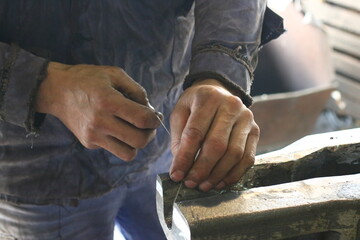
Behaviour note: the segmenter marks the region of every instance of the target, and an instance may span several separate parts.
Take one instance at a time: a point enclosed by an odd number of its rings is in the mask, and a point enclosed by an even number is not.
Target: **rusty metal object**
[[[282,239],[291,240],[300,239],[353,240],[360,239],[360,173],[360,129],[349,130],[309,136],[281,150],[258,156],[255,166],[244,177],[242,182],[222,192],[201,193],[194,190],[187,190],[181,193],[174,207],[173,225],[171,229],[167,228],[165,221],[161,216],[162,194],[161,180],[157,181],[158,207],[159,218],[168,239],[216,239],[253,240]]]
[[[285,146],[311,133],[313,130],[317,119],[324,108],[334,88],[331,86],[327,87],[318,87],[300,91],[277,94],[259,96],[254,98],[254,104],[251,108],[254,114],[255,119],[261,130],[261,134],[258,146],[258,153],[262,153],[275,150]]]

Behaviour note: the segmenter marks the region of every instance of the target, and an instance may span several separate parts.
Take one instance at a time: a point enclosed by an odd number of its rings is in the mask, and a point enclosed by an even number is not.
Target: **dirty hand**
[[[124,71],[116,67],[88,65],[67,65],[51,62],[48,67],[48,71],[46,79],[41,83],[36,100],[36,111],[53,115],[62,121],[86,148],[92,149],[101,147],[109,151],[118,157],[126,161],[132,160],[137,155],[137,149],[145,147],[155,135],[155,130],[159,125],[159,121],[153,108],[150,107],[145,90],[128,76]]]
[[[239,180],[249,167],[253,165],[256,152],[256,148],[259,137],[259,128],[255,122],[252,113],[242,102],[239,98],[233,95],[216,80],[210,79],[206,79],[195,83],[182,94],[171,116],[171,129],[172,135],[171,146],[174,158],[170,171],[171,178],[175,181],[179,181],[184,179],[184,184],[191,189],[197,186],[203,191],[207,191],[213,188],[221,189],[228,185],[235,183]],[[194,160],[200,148],[199,155],[194,163]]]

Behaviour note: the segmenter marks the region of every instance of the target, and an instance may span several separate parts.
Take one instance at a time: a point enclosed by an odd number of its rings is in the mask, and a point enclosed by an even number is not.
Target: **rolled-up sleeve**
[[[192,57],[189,74],[185,79],[184,88],[190,87],[194,80],[212,78],[220,81],[238,95],[247,106],[251,105],[252,100],[249,94],[251,85],[253,78],[253,73],[257,63],[257,55],[261,41],[261,36],[266,4],[266,0],[227,0],[223,1],[215,0],[195,0],[195,33],[192,48]]]
[[[35,97],[41,82],[45,76],[48,61],[44,58],[38,57],[14,45],[10,45],[5,43],[0,43],[0,120],[25,128],[29,131],[35,131],[34,121],[35,123]]]

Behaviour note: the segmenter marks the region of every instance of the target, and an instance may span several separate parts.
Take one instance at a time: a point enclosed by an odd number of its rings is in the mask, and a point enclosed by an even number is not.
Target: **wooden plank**
[[[340,29],[360,35],[360,15],[358,12],[349,10],[347,9],[338,7],[330,4],[324,3],[318,0],[303,0],[304,5],[305,9],[312,13],[314,16],[324,22],[325,24],[333,26]]]
[[[360,82],[360,60],[350,56],[334,51],[332,54],[333,63],[335,68],[336,72]]]
[[[328,104],[328,108],[333,110],[339,114],[353,117],[360,120],[360,107],[359,109],[360,101],[360,84],[352,80],[342,76],[338,75],[336,76],[337,88],[341,94],[333,93]]]
[[[348,8],[354,9],[355,10],[360,11],[360,1],[358,0],[327,0],[326,2],[332,3],[334,4]]]
[[[332,47],[336,49],[349,54],[360,58],[360,36],[343,31],[327,26],[326,25],[325,30],[329,37],[329,42]]]
[[[353,101],[357,101],[359,105],[360,103],[360,83],[357,82],[342,76],[337,75],[336,78],[337,85],[337,89],[340,90],[341,93],[348,98],[352,99]],[[360,107],[358,107],[358,108],[360,112]]]

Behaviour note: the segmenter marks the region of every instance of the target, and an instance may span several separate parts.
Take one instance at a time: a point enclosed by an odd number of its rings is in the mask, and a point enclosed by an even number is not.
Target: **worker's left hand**
[[[210,79],[206,79],[195,83],[182,94],[171,116],[171,130],[172,134],[171,147],[174,158],[170,171],[171,178],[175,181],[179,181],[184,180],[185,185],[190,188],[194,188],[198,186],[200,190],[207,191],[213,188],[221,189],[240,180],[243,175],[254,163],[256,148],[258,142],[260,130],[254,120],[253,114],[242,102],[240,98],[232,94],[220,83],[216,80]],[[198,157],[196,158],[198,150],[200,150]]]

